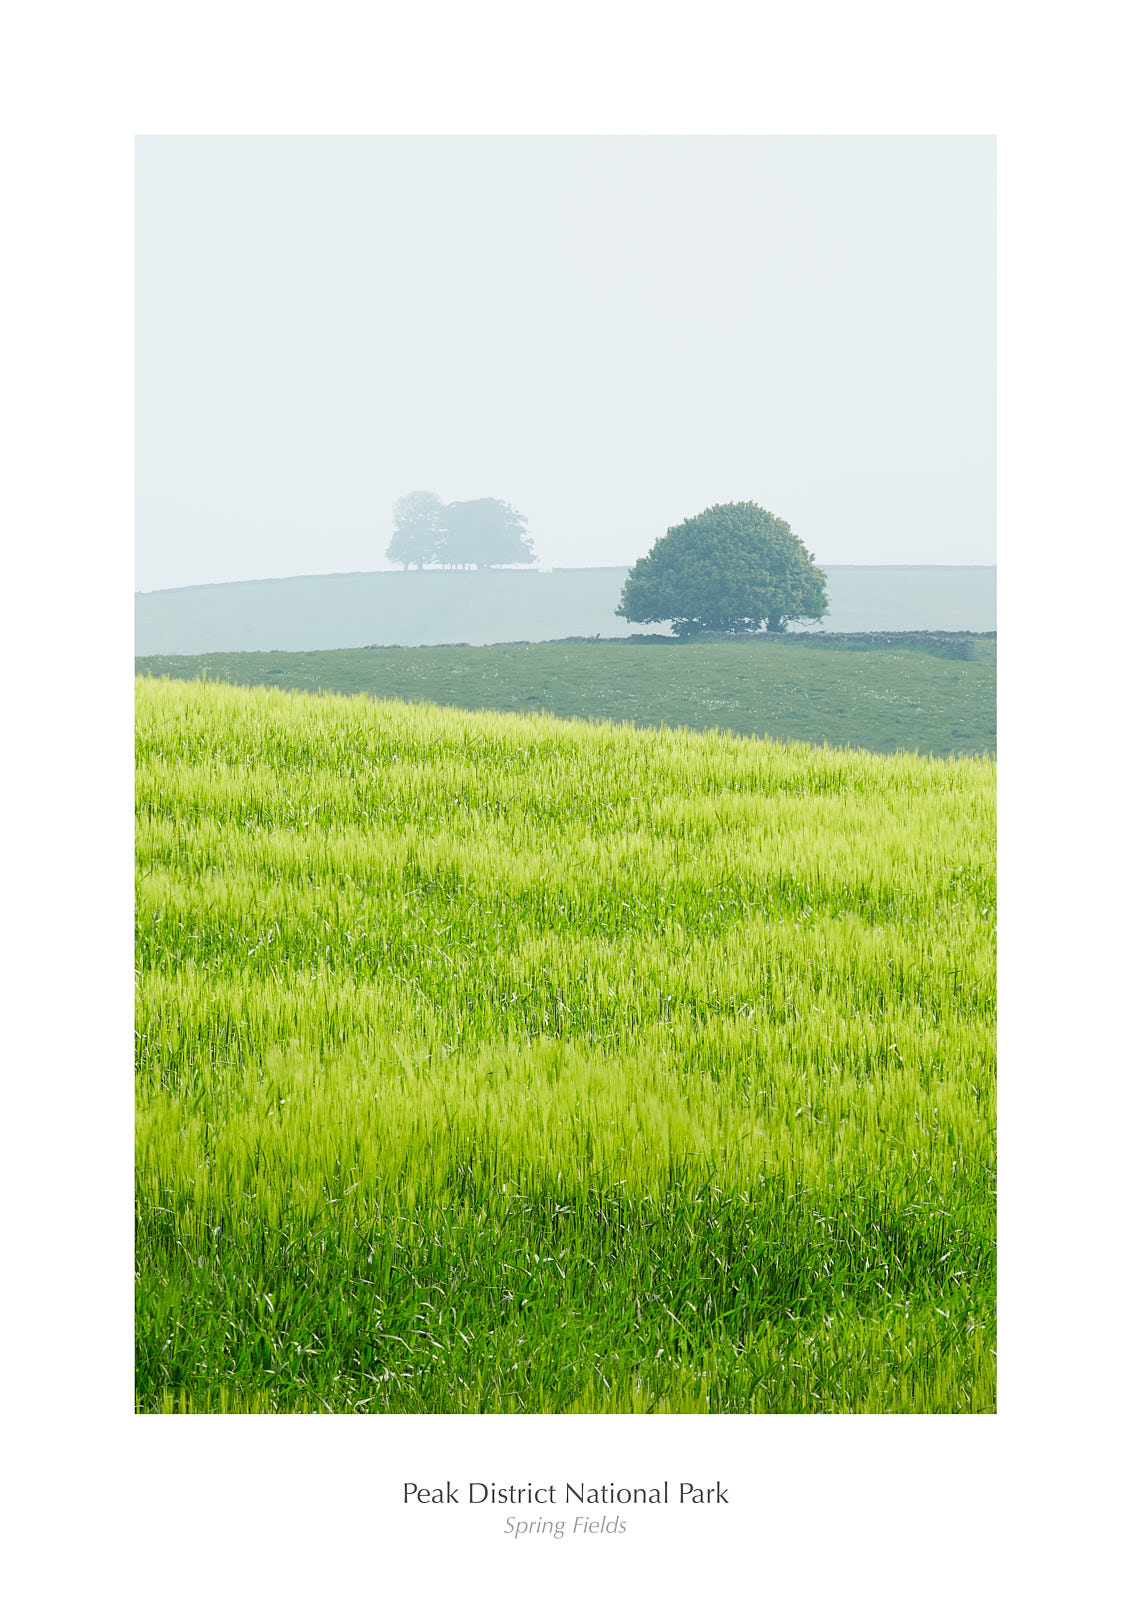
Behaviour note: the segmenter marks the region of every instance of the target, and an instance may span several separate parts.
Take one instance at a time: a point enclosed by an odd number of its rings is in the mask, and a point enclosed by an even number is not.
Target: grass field
[[[392,703],[138,680],[137,1406],[144,1411],[990,1411],[994,1406],[993,762],[934,760]]]
[[[427,701],[464,708],[529,712],[699,729],[724,728],[740,734],[852,746],[884,752],[907,750],[938,754],[979,754],[996,750],[996,642],[977,641],[972,660],[957,660],[923,650],[899,647],[845,648],[832,642],[799,639],[795,642],[682,642],[678,644],[554,644],[221,655],[139,658],[137,671],[158,676],[217,679],[225,682]]]
[[[139,593],[135,598],[136,652],[141,655],[270,650],[306,651],[364,647],[369,645],[486,644],[518,640],[543,641],[572,636],[622,637],[641,631],[615,615],[628,567],[537,570],[503,570],[476,572],[382,572],[334,574],[198,586]],[[995,630],[996,569],[992,567],[832,566],[827,568],[830,611],[824,626],[835,631],[938,629],[984,631]]]

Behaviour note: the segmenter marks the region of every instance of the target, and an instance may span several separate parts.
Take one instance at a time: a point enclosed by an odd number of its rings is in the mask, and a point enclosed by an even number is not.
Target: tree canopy
[[[509,564],[529,564],[535,560],[532,543],[525,531],[526,518],[505,502],[492,498],[444,504],[436,494],[417,490],[394,502],[394,533],[386,551],[387,557],[408,567],[431,565],[488,567]]]
[[[751,501],[716,505],[668,530],[630,570],[616,614],[635,622],[671,621],[677,635],[707,630],[730,633],[751,633],[764,626],[771,632],[783,631],[788,620],[820,619],[827,611],[826,579],[788,523]]]
[[[394,505],[394,533],[386,551],[388,559],[402,562],[406,570],[412,563],[421,568],[427,563],[437,561],[442,530],[441,521],[443,506],[439,496],[427,491],[415,491],[398,499]]]
[[[503,501],[488,498],[470,501],[450,503],[442,509],[443,532],[439,559],[445,564],[485,566],[508,564],[527,564],[534,561],[533,546],[525,531],[526,518]]]

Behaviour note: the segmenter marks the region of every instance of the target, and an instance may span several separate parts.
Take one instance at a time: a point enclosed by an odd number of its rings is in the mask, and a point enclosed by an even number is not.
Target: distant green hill
[[[627,567],[527,571],[354,573],[251,581],[138,593],[135,605],[135,651],[140,656],[276,650],[303,651],[354,648],[368,645],[479,644],[585,637],[619,638],[644,631],[615,616]],[[946,566],[826,566],[831,611],[823,623],[827,631],[938,630],[984,632],[996,629],[996,567]]]

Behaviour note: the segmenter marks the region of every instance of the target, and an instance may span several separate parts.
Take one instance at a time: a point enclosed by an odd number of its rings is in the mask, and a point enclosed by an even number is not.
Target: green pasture
[[[232,683],[433,702],[468,709],[502,710],[695,729],[723,728],[739,734],[851,746],[885,752],[903,750],[939,754],[979,754],[996,749],[996,641],[971,639],[972,659],[957,659],[943,647],[796,638],[785,641],[764,640],[663,643],[569,643],[214,655],[138,658],[138,672],[177,678],[207,678]]]
[[[994,762],[940,759],[384,701],[141,678],[137,685],[137,1404],[140,1411],[521,1412],[982,1412],[994,1410]]]

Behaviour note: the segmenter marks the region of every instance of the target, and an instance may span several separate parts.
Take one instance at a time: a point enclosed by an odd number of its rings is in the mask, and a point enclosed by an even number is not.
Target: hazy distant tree
[[[535,560],[532,542],[525,532],[526,518],[508,504],[497,499],[488,498],[465,502],[450,503],[443,508],[439,559],[446,565],[486,567],[508,564],[529,564]]]
[[[399,498],[394,505],[394,532],[386,551],[388,560],[402,562],[405,570],[413,563],[421,569],[426,563],[438,561],[442,529],[443,504],[436,494],[426,491],[416,491]]]
[[[769,632],[782,632],[790,619],[819,619],[828,611],[824,576],[787,523],[753,502],[719,504],[668,530],[629,572],[616,614],[636,622],[671,621],[675,633],[685,635],[705,630],[747,634],[765,625]]]

